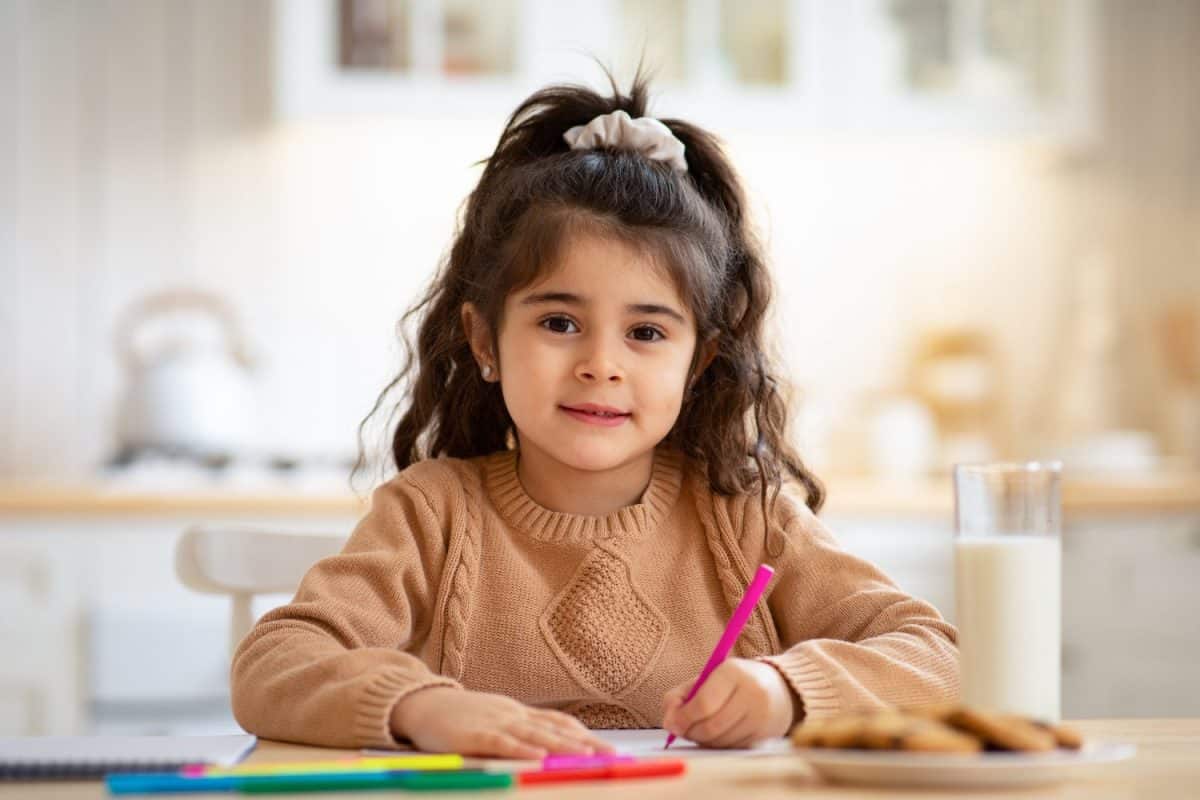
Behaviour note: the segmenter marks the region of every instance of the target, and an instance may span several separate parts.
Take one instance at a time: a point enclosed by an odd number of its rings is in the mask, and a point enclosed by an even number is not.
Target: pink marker
[[[606,754],[584,755],[557,754],[546,756],[543,760],[543,770],[574,769],[605,767],[617,763],[630,763],[636,760],[634,756],[625,754]]]
[[[713,671],[723,662],[730,652],[774,573],[774,568],[764,564],[759,566],[756,575],[747,588],[737,608],[731,618],[715,648],[697,679],[684,699],[683,705],[691,700]],[[673,733],[668,735],[664,750],[670,747],[676,737]]]

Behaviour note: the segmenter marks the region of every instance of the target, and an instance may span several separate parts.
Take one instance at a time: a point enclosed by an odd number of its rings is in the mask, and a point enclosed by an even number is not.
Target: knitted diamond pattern
[[[543,629],[564,666],[584,682],[612,697],[636,684],[649,670],[665,643],[668,625],[662,615],[635,592],[627,565],[613,554],[598,548],[588,556],[569,584],[559,595],[543,618]]]
[[[613,704],[598,702],[589,702],[566,710],[571,714],[590,729],[638,729],[650,727],[647,723],[628,709]]]

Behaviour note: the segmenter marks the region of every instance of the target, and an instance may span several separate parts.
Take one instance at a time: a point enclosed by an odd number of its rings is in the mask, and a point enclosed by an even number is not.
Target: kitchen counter
[[[369,498],[327,486],[311,490],[297,487],[230,488],[206,487],[201,489],[135,488],[98,483],[90,484],[0,483],[0,515],[104,515],[193,513],[212,514],[359,514],[366,510]],[[1066,514],[1173,513],[1200,512],[1200,471],[1121,477],[1064,478],[1063,503]],[[908,481],[852,476],[831,476],[824,478],[829,493],[824,513],[831,516],[948,517],[953,513],[953,490],[949,478]]]
[[[299,515],[314,514],[356,514],[365,511],[369,502],[367,497],[360,498],[348,491],[283,489],[207,489],[195,490],[169,489],[118,489],[95,485],[0,484],[0,514],[13,515],[144,515],[194,513],[222,515],[227,514]]]
[[[1163,473],[1106,477],[1063,477],[1062,493],[1064,513],[1068,515],[1171,513],[1200,512],[1200,472]],[[952,517],[954,509],[952,481],[948,478],[908,481],[852,476],[824,478],[827,491],[826,513],[831,515],[876,516],[933,516]]]

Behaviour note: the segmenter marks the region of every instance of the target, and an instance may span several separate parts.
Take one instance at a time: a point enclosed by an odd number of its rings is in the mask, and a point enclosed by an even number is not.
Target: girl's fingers
[[[686,690],[681,686],[679,686],[664,693],[662,706],[663,712],[663,727],[670,730],[677,721],[676,714],[686,695]]]
[[[480,756],[527,760],[540,760],[548,754],[545,748],[539,747],[522,740],[503,731],[495,730],[479,732],[474,738],[473,742],[467,749],[466,754]]]
[[[690,734],[696,726],[720,713],[734,693],[737,684],[721,682],[715,684],[710,680],[691,700],[669,713],[670,723],[668,727],[672,732],[697,742]]]
[[[557,728],[563,734],[579,740],[599,753],[611,753],[614,749],[610,744],[594,734],[581,722],[576,718],[562,712],[551,710],[540,710],[539,715]]]
[[[681,684],[667,691],[663,697],[663,707],[664,711],[668,710],[673,707],[681,704],[688,688]]]
[[[593,734],[589,733],[586,741],[591,745],[596,753],[605,754],[612,754],[616,752],[616,748],[609,742]]]
[[[590,731],[577,718],[556,710],[544,709],[535,710],[533,717],[540,719],[552,725],[565,733],[580,735],[585,735]]]
[[[513,736],[531,745],[543,748],[550,753],[592,754],[592,748],[581,739],[563,734],[555,728],[540,721],[530,719],[517,721],[509,727],[508,732]]]
[[[580,740],[581,742],[595,753],[608,754],[615,752],[615,748],[611,744],[599,737],[587,731]]]
[[[754,716],[747,712],[720,734],[715,737],[709,742],[710,746],[721,748],[738,748],[747,747],[753,740],[758,724]]]
[[[683,734],[685,738],[695,742],[707,744],[725,732],[736,723],[740,721],[743,713],[734,700],[737,693],[736,688],[723,698],[724,699],[719,708],[688,726]],[[692,702],[693,704],[699,699],[699,694]]]
[[[692,741],[706,746],[721,747],[719,740],[724,736],[736,725],[741,723],[742,717],[734,707],[727,707],[721,712],[689,728],[684,737]]]

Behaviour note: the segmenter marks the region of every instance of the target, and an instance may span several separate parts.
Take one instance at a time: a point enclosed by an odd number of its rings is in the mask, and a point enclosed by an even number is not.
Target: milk
[[[1060,717],[1061,627],[1061,544],[1057,535],[1004,534],[989,536],[962,536],[955,541],[956,608],[962,668],[963,701],[970,705],[1054,721]]]

